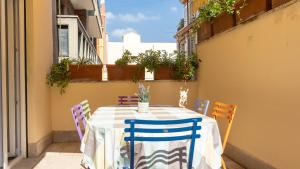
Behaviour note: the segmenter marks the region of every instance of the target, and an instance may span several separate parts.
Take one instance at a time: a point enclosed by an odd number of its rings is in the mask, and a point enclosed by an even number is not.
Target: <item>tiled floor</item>
[[[14,167],[11,169],[83,169],[80,165],[81,160],[82,156],[79,150],[80,144],[81,143],[55,143],[48,147],[46,150],[40,157],[24,159]],[[245,169],[240,166],[228,158],[225,158],[226,163],[228,169]]]

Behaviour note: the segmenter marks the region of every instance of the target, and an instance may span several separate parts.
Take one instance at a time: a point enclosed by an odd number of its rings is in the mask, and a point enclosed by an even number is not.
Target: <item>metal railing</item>
[[[94,44],[91,39],[92,39],[88,34],[85,28],[80,20],[78,16],[72,15],[57,15],[57,20],[58,26],[63,25],[67,25],[69,30],[68,40],[70,43],[70,36],[78,36],[78,38],[74,38],[79,40],[76,42],[72,42],[72,44],[77,44],[75,45],[68,45],[69,49],[69,51],[76,50],[77,56],[75,57],[80,58],[86,58],[90,60],[95,64],[102,64],[102,62],[99,56],[98,56],[96,48]],[[76,20],[77,26],[76,28],[72,27],[72,24],[70,24],[70,20],[74,21],[72,19]],[[77,29],[78,34],[74,34],[70,33],[71,31],[72,33],[71,29]],[[64,57],[59,57],[59,60],[63,58],[66,58]],[[75,59],[73,55],[72,57],[74,59]],[[68,57],[71,58],[71,56]]]

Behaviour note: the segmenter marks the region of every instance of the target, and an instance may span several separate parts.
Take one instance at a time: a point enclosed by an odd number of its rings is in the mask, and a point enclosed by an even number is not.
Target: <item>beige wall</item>
[[[83,100],[88,99],[93,112],[97,107],[101,106],[117,104],[117,96],[122,95],[134,95],[138,87],[135,83],[128,81],[110,82],[88,83],[71,83],[67,90],[65,94],[61,95],[60,96],[59,91],[56,87],[51,90],[51,94],[52,126],[53,131],[62,131],[75,130],[74,124],[70,110],[73,105],[77,104]],[[185,82],[169,81],[157,81],[153,82],[144,82],[145,86],[150,86],[150,96],[151,94],[150,104],[159,104],[178,105],[179,93],[180,88],[185,86]],[[187,86],[189,89],[188,107],[192,107],[193,103],[197,96],[197,82],[188,82]]]
[[[50,100],[50,89],[46,83],[46,75],[52,63],[53,53],[52,21],[52,0],[26,0],[27,34],[27,72],[28,80],[27,78],[28,86],[28,139],[29,143],[34,143],[38,141],[47,135],[51,133],[52,129],[51,127]]]
[[[299,120],[300,116],[299,108],[300,85],[300,2],[298,2],[283,9],[264,15],[249,23],[242,25],[231,31],[217,36],[198,45],[198,51],[199,55],[202,60],[199,76],[199,96],[203,98],[207,98],[213,101],[222,101],[226,103],[233,103],[238,105],[238,110],[229,141],[230,143],[264,161],[271,164],[276,168],[289,169],[295,169],[300,168],[299,154],[300,148]]]

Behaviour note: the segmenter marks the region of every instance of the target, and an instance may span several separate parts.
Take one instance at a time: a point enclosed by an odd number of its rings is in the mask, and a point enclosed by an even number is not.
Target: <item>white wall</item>
[[[138,54],[146,51],[151,49],[156,50],[164,50],[168,53],[173,53],[177,48],[176,43],[144,43],[141,41],[141,37],[138,33],[131,32],[126,34],[123,37],[123,42],[108,42],[108,54],[107,52],[108,60],[108,64],[114,64],[117,59],[121,58],[122,55],[125,50],[129,50],[133,55],[138,55]]]

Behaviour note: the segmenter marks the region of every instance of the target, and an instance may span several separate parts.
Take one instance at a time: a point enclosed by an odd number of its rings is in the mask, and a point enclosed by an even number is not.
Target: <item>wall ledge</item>
[[[95,81],[89,80],[91,81],[87,80],[71,80],[70,84],[71,83],[121,83],[119,82],[127,83],[137,83],[137,85],[140,81],[140,83],[150,83],[155,82],[153,83],[165,82],[176,83],[180,82],[184,83],[185,81],[183,80],[140,80],[139,82],[135,82],[134,82],[130,80],[124,81],[120,80],[120,82],[119,80],[113,81]],[[196,80],[190,80],[185,82],[188,83],[194,83],[198,81]]]
[[[271,165],[265,162],[260,159],[257,158],[245,151],[240,149],[237,147],[229,143],[228,143],[226,147],[225,152],[224,154],[234,161],[241,165],[242,166],[248,169],[277,169]]]
[[[75,142],[80,142],[80,141],[77,131],[53,131],[53,142],[56,143],[60,143]]]
[[[45,136],[38,141],[34,143],[29,143],[28,146],[28,157],[38,157],[47,147],[53,143],[53,134],[51,131],[51,133]]]

